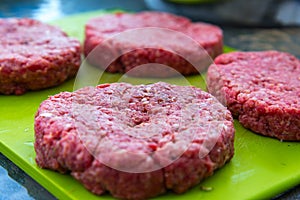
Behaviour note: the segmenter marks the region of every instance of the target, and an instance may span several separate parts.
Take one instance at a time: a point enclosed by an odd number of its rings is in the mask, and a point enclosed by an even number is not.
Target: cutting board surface
[[[300,183],[300,142],[281,142],[275,139],[260,136],[242,127],[236,120],[235,122],[236,135],[235,140],[235,156],[229,163],[210,177],[184,194],[178,195],[171,193],[157,197],[156,199],[229,199],[263,199],[272,197]],[[111,195],[98,196],[94,195],[88,191],[79,183],[69,175],[64,175],[48,170],[38,168],[35,162],[35,154],[33,145],[34,141],[34,116],[40,103],[51,95],[64,91],[73,91],[74,79],[68,81],[60,86],[40,91],[29,92],[21,96],[8,96],[0,95],[0,151],[52,193],[59,199],[112,199]],[[83,41],[84,24],[89,18],[103,13],[105,11],[96,11],[68,17],[51,23],[59,26],[71,36],[76,37]],[[191,84],[205,89],[205,83],[200,76],[192,76],[187,78]],[[110,82],[119,80],[120,75],[116,75],[106,74]],[[211,188],[209,191],[202,190],[203,186]]]

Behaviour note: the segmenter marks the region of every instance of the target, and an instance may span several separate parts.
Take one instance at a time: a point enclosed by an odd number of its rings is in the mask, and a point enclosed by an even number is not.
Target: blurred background
[[[120,8],[133,11],[148,10],[153,10],[166,11],[187,16],[194,20],[200,20],[220,24],[246,26],[261,26],[265,27],[284,26],[300,26],[300,0],[253,0],[249,1],[241,0],[129,0],[125,1],[119,0],[74,0],[70,1],[56,0],[0,0],[0,17],[12,17],[16,16],[21,17],[28,17],[38,19],[42,21],[48,21],[60,18],[66,15],[74,14],[80,12],[102,9],[111,9]]]

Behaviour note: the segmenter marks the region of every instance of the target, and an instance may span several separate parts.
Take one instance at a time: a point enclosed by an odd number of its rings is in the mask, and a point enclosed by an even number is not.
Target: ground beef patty
[[[182,193],[197,184],[231,159],[234,153],[234,130],[232,117],[229,111],[211,95],[197,88],[185,86],[176,86],[161,82],[156,84],[135,86],[125,83],[102,84],[96,87],[88,87],[72,92],[64,92],[50,97],[41,104],[35,118],[35,139],[36,161],[40,167],[65,172],[69,172],[88,189],[94,193],[100,195],[107,191],[115,197],[125,199],[146,199],[164,193],[168,190],[172,190],[178,193]]]
[[[290,54],[276,51],[266,51],[262,52],[236,52],[224,54],[215,59],[215,64],[210,66],[207,75],[207,83],[209,92],[218,98],[223,104],[227,105],[232,114],[237,117],[242,125],[260,134],[277,138],[281,140],[300,140],[300,61]]]
[[[176,70],[183,75],[197,74],[207,69],[211,60],[223,52],[223,41],[222,30],[216,26],[199,22],[193,23],[187,18],[166,13],[154,12],[141,12],[136,14],[128,13],[120,13],[103,15],[92,19],[87,22],[85,29],[85,35],[84,50],[85,56],[88,56],[94,48],[101,44],[105,43],[105,47],[110,46],[109,55],[114,56],[116,60],[109,65],[105,65],[99,61],[99,55],[108,50],[103,50],[104,46],[97,50],[93,51],[95,59],[88,57],[89,62],[110,72],[118,72],[125,73],[140,65],[151,63],[156,63],[168,66]],[[145,76],[166,77],[174,75],[170,69],[166,68],[161,69],[153,64],[152,70],[150,66],[129,75],[138,76]],[[165,30],[149,31],[135,30],[135,32],[131,32],[127,35],[116,35],[125,31],[140,28],[145,28],[156,27],[168,29],[169,33]],[[191,57],[191,53],[198,53],[191,61],[186,57]],[[145,48],[150,45],[153,48]],[[112,36],[114,39],[109,40]],[[181,35],[185,34],[185,38]],[[128,48],[131,52],[127,52]],[[181,34],[175,32],[180,32]]]
[[[80,45],[79,41],[67,37],[66,34],[56,27],[44,24],[38,21],[30,19],[23,19],[9,18],[7,19],[0,19],[0,93],[5,94],[14,94],[19,95],[24,93],[28,90],[36,90],[54,86],[60,84],[68,78],[75,75],[80,65]]]

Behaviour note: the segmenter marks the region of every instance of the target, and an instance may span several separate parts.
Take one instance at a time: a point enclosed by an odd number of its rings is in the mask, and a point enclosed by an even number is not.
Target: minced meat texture
[[[119,13],[103,15],[89,20],[86,25],[85,32],[84,53],[88,61],[94,65],[113,73],[119,72],[128,74],[134,76],[141,76],[164,77],[174,76],[174,72],[167,68],[162,68],[156,65],[150,66],[138,71],[132,71],[135,67],[150,63],[156,63],[164,65],[175,70],[182,75],[198,74],[206,70],[211,60],[223,52],[223,37],[222,30],[217,26],[201,22],[193,23],[188,19],[184,17],[172,14],[159,12],[151,12],[131,13]],[[99,55],[105,52],[114,58],[106,65],[99,60]],[[190,60],[186,58],[191,56],[190,51],[193,54],[198,53]],[[131,31],[127,36],[123,31]],[[145,29],[150,27],[155,29]],[[109,49],[104,49],[110,45]],[[131,52],[127,52],[128,48]]]
[[[65,81],[67,79],[75,75],[80,65],[80,44],[78,40],[67,37],[65,33],[58,28],[32,19],[26,19],[8,18],[6,19],[0,19],[0,93],[5,94],[14,94],[19,95],[24,93],[28,90],[37,90],[58,85]]]
[[[214,172],[232,158],[234,151],[233,143],[234,139],[234,129],[231,113],[211,95],[197,88],[188,86],[177,86],[160,82],[155,84],[134,86],[126,83],[103,84],[96,87],[88,87],[72,92],[64,92],[51,97],[41,104],[35,118],[35,146],[37,163],[40,167],[65,172],[69,172],[88,189],[94,193],[99,195],[108,191],[115,197],[125,199],[146,199],[164,193],[168,190],[172,190],[178,193],[183,193]]]
[[[281,140],[300,140],[300,60],[288,53],[273,51],[264,51],[262,52],[234,52],[221,55],[215,59],[215,64],[210,66],[207,77],[208,90],[227,106],[234,116],[238,118],[242,125],[260,134],[277,138]]]

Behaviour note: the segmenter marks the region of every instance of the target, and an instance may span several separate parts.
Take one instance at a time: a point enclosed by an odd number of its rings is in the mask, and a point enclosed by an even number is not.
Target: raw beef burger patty
[[[207,83],[209,92],[218,98],[223,104],[227,106],[234,116],[238,118],[240,122],[243,126],[263,135],[275,137],[281,140],[300,140],[300,61],[290,54],[276,51],[266,51],[262,52],[237,52],[229,53],[218,56],[215,60],[215,64],[209,67],[207,77]]]
[[[0,19],[0,93],[5,94],[14,94],[19,95],[24,93],[28,90],[36,90],[58,85],[65,81],[66,79],[75,75],[80,65],[80,45],[79,41],[67,37],[66,34],[56,27],[44,24],[38,21],[30,19],[25,19],[9,18],[7,19]]]
[[[40,167],[65,172],[69,172],[87,188],[94,193],[100,195],[107,191],[115,197],[125,199],[146,199],[164,193],[168,190],[172,190],[178,193],[182,193],[197,184],[231,159],[234,153],[234,130],[232,117],[229,111],[211,95],[197,88],[185,86],[176,86],[161,82],[156,84],[135,86],[125,83],[102,84],[96,87],[86,87],[71,93],[65,92],[50,97],[41,104],[35,117],[35,139],[36,161]]]
[[[212,61],[210,57],[214,58],[223,52],[223,38],[222,31],[219,27],[209,24],[199,22],[194,24],[187,18],[166,13],[156,12],[141,12],[136,14],[126,13],[120,13],[104,15],[94,18],[88,21],[85,28],[85,33],[84,52],[87,57],[92,50],[100,44],[109,44],[112,52],[118,57],[113,63],[108,66],[102,66],[100,61],[89,58],[89,62],[101,68],[106,68],[107,71],[125,73],[137,66],[150,63],[156,63],[166,65],[173,68],[184,75],[196,74],[207,69],[209,65],[207,62]],[[165,77],[173,75],[168,68],[160,69],[147,67],[149,68],[131,75],[138,76],[150,76]],[[140,30],[136,32],[131,32],[132,36],[116,35],[122,32],[138,28],[145,28],[147,27],[156,27],[168,29],[170,31],[162,30],[152,31],[146,30],[147,31]],[[190,60],[185,60],[186,57],[191,56],[191,52],[196,52],[203,55],[196,55],[192,64]],[[104,49],[99,47],[99,53],[92,52],[95,54],[102,54]],[[180,56],[168,51],[170,49],[179,54]],[[116,36],[113,40],[107,42],[112,36]],[[199,67],[195,68],[195,63],[200,63]],[[130,53],[125,51],[129,49],[133,50]],[[149,44],[154,48],[147,48]],[[195,45],[200,49],[194,49]],[[191,38],[189,42],[187,37]],[[185,38],[182,37],[185,33]]]

